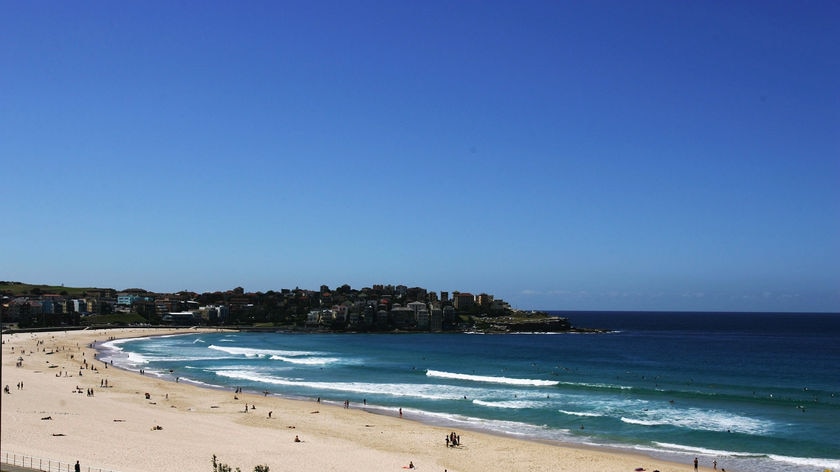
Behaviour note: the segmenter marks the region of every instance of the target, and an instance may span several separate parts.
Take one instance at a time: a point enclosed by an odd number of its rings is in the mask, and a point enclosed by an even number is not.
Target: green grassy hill
[[[35,296],[43,294],[58,294],[71,297],[81,297],[85,292],[97,289],[92,287],[72,287],[56,286],[41,284],[40,285],[17,282],[5,281],[0,281],[0,294],[11,296]]]

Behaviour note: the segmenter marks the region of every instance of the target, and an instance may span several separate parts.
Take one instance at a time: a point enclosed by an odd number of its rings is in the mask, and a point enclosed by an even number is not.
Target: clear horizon
[[[0,233],[0,279],[71,286],[140,287],[157,292],[228,290],[239,285],[249,291],[387,283],[494,295],[521,309],[590,310],[840,312],[840,28],[840,5],[835,2],[555,2],[432,2],[150,2],[138,4],[91,1],[72,3],[3,2],[0,89],[0,145],[4,228]]]
[[[817,314],[833,314],[840,315],[840,311],[762,311],[752,310],[736,311],[714,310],[680,310],[672,309],[650,310],[608,309],[603,310],[595,309],[559,309],[543,307],[539,308],[524,308],[516,306],[511,306],[512,309],[525,311],[564,312],[617,312],[640,313],[648,312],[683,313],[754,313],[758,314],[763,313]],[[199,294],[220,292],[224,293],[241,287],[246,294],[251,293],[265,293],[270,290],[276,292],[286,289],[293,290],[297,289],[315,291],[321,287],[279,287],[262,290],[250,290],[240,286],[217,290],[199,291],[184,288],[180,290],[164,291],[149,290],[143,287],[125,287],[119,288],[111,286],[81,287],[72,287],[68,286],[65,288],[76,289],[112,289],[119,293],[128,290],[143,289],[151,293],[162,294],[169,294],[183,292],[190,292]],[[5,281],[8,282],[19,283],[36,286],[65,287],[64,285],[36,284],[20,281]],[[438,294],[442,291],[453,292],[449,290],[435,290],[428,287],[419,287],[425,289],[429,292],[434,292]],[[354,290],[359,290],[372,287],[370,286],[350,288]],[[491,293],[487,293],[497,299],[507,301]],[[331,291],[336,290],[340,285],[329,287]],[[475,295],[486,292],[477,292],[472,295]],[[385,284],[374,285],[395,285],[397,284]],[[411,288],[415,286],[407,286]]]

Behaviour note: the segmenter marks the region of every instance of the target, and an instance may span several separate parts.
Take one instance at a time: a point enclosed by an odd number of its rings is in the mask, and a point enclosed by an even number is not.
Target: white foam
[[[293,364],[310,365],[325,365],[340,362],[342,359],[329,357],[296,357],[273,355],[269,357],[272,360],[277,360]]]
[[[143,355],[138,353],[130,352],[128,354],[127,361],[128,363],[137,365],[138,364],[148,364],[149,360]]]
[[[197,361],[216,360],[220,360],[227,359],[227,357],[218,357],[196,356],[169,356],[163,355],[159,356],[148,354],[142,355],[150,362],[160,361],[171,362],[192,362]]]
[[[766,435],[774,429],[774,424],[769,421],[717,410],[710,410],[695,408],[682,409],[678,408],[656,408],[621,417],[621,421],[630,424],[653,426],[665,425],[697,430],[736,432],[754,435]]]
[[[840,470],[840,460],[836,459],[818,458],[802,458],[777,455],[771,455],[767,456],[776,461],[824,469]]]
[[[489,383],[493,383],[524,386],[554,386],[560,383],[556,381],[530,379],[522,379],[505,377],[487,376],[472,375],[433,370],[427,370],[426,375],[430,377],[444,378]]]
[[[409,412],[410,416],[418,416],[422,419],[431,423],[463,428],[468,429],[489,431],[495,434],[504,434],[512,436],[550,440],[567,440],[572,437],[567,429],[550,428],[544,425],[535,425],[516,421],[494,420],[452,414],[423,411]]]
[[[602,383],[595,383],[573,382],[558,382],[558,384],[563,385],[575,387],[581,387],[603,389],[612,389],[627,390],[631,390],[634,388],[630,386],[608,384]]]
[[[207,348],[210,349],[220,351],[233,355],[249,357],[262,357],[281,356],[290,357],[313,356],[323,355],[325,353],[305,351],[293,351],[266,349],[246,348],[239,347],[217,346],[212,344]]]
[[[440,385],[425,385],[398,383],[385,384],[358,382],[319,382],[311,381],[305,382],[294,379],[266,375],[246,369],[239,370],[218,370],[216,374],[225,377],[277,385],[310,389],[316,392],[323,391],[335,391],[358,394],[378,394],[396,397],[410,397],[434,400],[450,400],[463,398],[464,394],[482,393],[473,389]]]
[[[588,412],[580,412],[564,410],[558,410],[558,412],[568,415],[586,417],[599,417],[604,416],[604,415],[600,413]]]
[[[710,449],[696,446],[692,446],[670,443],[654,442],[655,445],[666,450],[675,450],[695,454],[711,456],[718,456],[722,457],[726,456],[731,457],[764,457],[764,454],[759,454],[740,452]]]
[[[472,402],[477,405],[494,408],[517,409],[540,408],[545,406],[545,402],[541,402],[526,400],[496,401],[490,401],[477,399]]]
[[[653,420],[639,420],[625,417],[621,417],[620,420],[625,423],[632,424],[648,426],[655,426],[667,424],[662,422]]]
[[[211,345],[207,348],[214,350],[230,354],[234,356],[243,356],[247,358],[266,358],[287,363],[303,365],[325,365],[337,363],[353,364],[359,361],[352,359],[343,359],[336,357],[325,357],[325,353],[309,351],[294,351],[232,347],[227,347]]]
[[[727,457],[735,459],[760,459],[765,458],[776,462],[780,462],[800,466],[813,467],[817,469],[826,469],[835,470],[840,469],[840,460],[836,459],[822,458],[810,458],[786,456],[771,454],[718,450],[700,447],[669,443],[653,442],[656,446],[667,451],[673,451],[688,452],[692,454],[716,457]],[[655,451],[656,449],[648,448]]]
[[[209,388],[220,388],[220,386],[211,384],[201,381],[193,379],[186,377],[179,377],[179,381],[189,383],[197,386]]]

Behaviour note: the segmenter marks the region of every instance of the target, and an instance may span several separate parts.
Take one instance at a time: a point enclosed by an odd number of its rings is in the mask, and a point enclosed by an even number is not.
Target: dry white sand
[[[203,388],[162,380],[106,366],[94,358],[95,351],[88,347],[91,341],[172,333],[172,330],[116,329],[2,335],[2,383],[11,393],[2,393],[0,453],[48,458],[72,464],[79,460],[84,471],[91,467],[124,472],[170,471],[193,472],[212,472],[211,456],[235,469],[251,471],[258,465],[267,465],[272,472],[375,471],[397,471],[406,468],[411,460],[418,471],[443,471],[466,472],[509,471],[549,472],[568,471],[631,472],[641,467],[648,471],[691,471],[693,467],[637,455],[529,441],[459,430],[462,445],[458,447],[446,447],[445,439],[450,430],[394,416],[375,414],[353,406],[349,409],[318,403],[241,392],[236,400],[233,391]],[[256,407],[245,413],[245,403]]]

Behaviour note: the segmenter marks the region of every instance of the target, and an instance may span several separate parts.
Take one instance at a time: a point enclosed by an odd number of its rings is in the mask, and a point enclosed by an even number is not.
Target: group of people
[[[7,385],[4,388],[3,386],[3,391],[7,393],[12,393],[11,389],[9,389],[9,384],[5,384]],[[17,383],[18,390],[23,390],[23,381],[21,381]]]
[[[460,435],[456,434],[455,432],[451,432],[447,437],[446,435],[446,446],[448,447],[452,447],[459,446],[460,444]]]
[[[97,372],[96,366],[89,366],[85,358],[80,366],[79,375],[82,375],[82,370],[87,369]],[[26,349],[21,349],[17,352],[20,357],[16,360],[16,367],[22,367],[23,363],[23,357],[26,353]],[[65,351],[64,347],[47,352],[46,347],[42,347],[42,352],[49,354],[60,351]],[[81,472],[81,465],[77,459],[73,468],[74,472]],[[24,389],[24,381],[16,382],[16,387],[19,391]],[[88,396],[94,396],[94,388],[87,388],[85,392]],[[10,387],[8,384],[3,387],[4,393],[11,394]],[[36,346],[40,347],[45,345],[44,340],[36,340]],[[74,392],[81,393],[84,389],[77,385]],[[53,420],[52,416],[44,416],[40,420]],[[39,349],[31,349],[30,353],[37,353]],[[56,377],[62,377],[61,372],[57,372]],[[76,357],[71,354],[69,358],[72,360]],[[52,434],[55,436],[63,436],[63,434]],[[68,377],[66,370],[64,376]],[[14,346],[11,353],[15,352]]]

